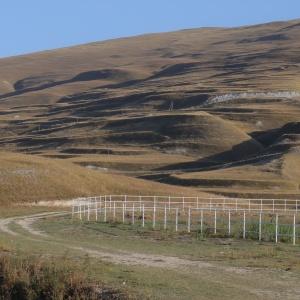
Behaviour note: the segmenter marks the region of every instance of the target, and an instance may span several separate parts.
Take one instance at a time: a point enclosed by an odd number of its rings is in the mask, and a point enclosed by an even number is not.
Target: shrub
[[[86,275],[78,270],[73,269],[69,266],[63,263],[59,264],[54,262],[47,262],[35,259],[18,259],[7,255],[0,257],[0,299],[7,300],[49,300],[53,299],[57,300],[74,299],[116,299],[114,300],[129,299],[126,295],[117,290],[105,287],[101,284],[89,281]]]

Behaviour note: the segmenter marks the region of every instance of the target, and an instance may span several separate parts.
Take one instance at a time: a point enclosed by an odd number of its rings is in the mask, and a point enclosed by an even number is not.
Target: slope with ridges
[[[266,165],[271,161],[278,163],[298,145],[298,133],[290,132],[277,136],[274,131],[300,119],[300,65],[299,54],[300,20],[235,28],[204,28],[114,40],[8,58],[0,60],[0,145],[2,149],[34,153],[78,162],[87,167],[91,159],[95,169],[108,168],[112,171],[134,171],[130,176],[146,176],[151,179],[165,181],[164,173],[174,173],[175,184],[181,184],[176,174],[182,172],[189,173],[189,180],[204,180],[208,173],[194,174],[189,170],[204,168],[215,169],[216,179],[222,178],[224,167],[241,160],[237,165],[245,170],[238,182],[230,176],[212,186],[212,190],[219,191],[222,184],[234,193],[234,186],[255,188],[274,193],[274,189],[293,189],[294,183],[284,176],[276,179],[263,178],[258,182],[247,176],[247,166],[257,164]],[[140,162],[136,165],[127,155],[140,155]],[[119,156],[117,160],[105,160],[105,153],[114,156]],[[148,161],[151,156],[157,157],[155,165]],[[104,155],[93,160],[95,154]],[[263,155],[274,155],[269,160]],[[278,172],[272,169],[269,173]],[[144,170],[150,173],[141,174]]]

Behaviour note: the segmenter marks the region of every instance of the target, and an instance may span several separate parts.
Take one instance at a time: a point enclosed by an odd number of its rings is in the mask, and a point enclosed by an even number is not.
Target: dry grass
[[[62,261],[58,262],[54,260],[50,261],[40,258],[25,259],[12,257],[8,255],[0,256],[0,274],[1,278],[0,287],[0,299],[7,300],[11,300],[24,299],[22,300],[55,299],[59,300],[68,299],[89,299],[94,300],[109,299],[120,300],[128,298],[124,292],[118,291],[107,287],[102,284],[95,282],[91,282],[86,273],[81,270],[82,266],[77,265],[73,263],[71,264],[66,261]]]
[[[133,178],[90,170],[60,159],[48,159],[30,155],[2,152],[0,156],[0,194],[1,204],[12,204],[45,200],[67,199],[82,196],[91,196],[99,194],[134,194],[183,195],[193,195],[200,194],[195,189],[181,188]]]
[[[299,126],[291,132],[282,129],[279,137],[273,130],[300,119],[300,99],[244,98],[209,106],[204,105],[209,98],[229,93],[272,91],[300,91],[299,54],[299,20],[255,26],[225,29],[197,29],[101,42],[0,60],[0,206],[10,206],[1,210],[2,217],[25,214],[41,209],[12,205],[44,200],[53,200],[100,194],[190,195],[208,196],[205,191],[227,195],[266,197],[299,197],[300,160],[299,155]],[[142,234],[126,227],[95,223],[87,224],[62,219],[44,221],[44,230],[55,237],[49,240],[34,238],[15,224],[10,224],[10,229],[20,230],[15,239],[1,234],[1,245],[13,249],[21,249],[26,254],[34,252],[57,256],[67,249],[68,242],[72,245],[104,248],[108,251],[125,250],[132,252],[154,253],[215,262],[220,265],[211,270],[168,270],[137,266],[128,268],[104,263],[95,258],[88,271],[97,270],[97,276],[111,282],[128,282],[128,287],[135,291],[140,290],[151,298],[193,299],[254,298],[285,298],[300,293],[296,290],[299,267],[297,249],[282,245],[276,247],[247,242],[232,242],[223,246],[221,242],[195,240],[192,236],[170,235],[156,231]],[[64,295],[66,290],[78,293],[80,299],[93,290],[85,277],[66,274],[65,269],[38,261],[3,259],[0,263],[1,278],[0,282],[1,294],[7,300],[13,293],[18,299],[26,295],[43,291]],[[279,151],[279,156],[270,159],[260,159],[229,168],[226,162]],[[148,181],[116,174],[116,170],[138,177],[141,171],[148,171]],[[219,165],[212,171],[191,172],[194,167],[212,167],[215,163]],[[232,266],[239,266],[242,273],[232,273]],[[97,171],[82,166],[97,166]],[[291,276],[285,271],[292,268]],[[19,154],[25,151],[34,155]],[[169,175],[158,169],[168,170]],[[76,259],[84,259],[76,253]]]
[[[0,150],[24,152],[46,156],[52,159],[38,166],[45,170],[50,166],[52,175],[48,177],[40,169],[37,176],[8,176],[0,191],[1,202],[34,200],[44,192],[46,198],[61,198],[92,194],[106,191],[144,193],[160,191],[161,185],[107,174],[100,174],[77,167],[66,161],[126,172],[132,176],[141,176],[141,171],[150,172],[160,168],[182,170],[183,175],[173,174],[177,182],[160,175],[146,177],[152,180],[180,185],[188,185],[223,194],[244,192],[268,194],[272,197],[278,193],[296,196],[300,193],[297,179],[299,166],[298,153],[291,150],[299,146],[299,141],[282,147],[278,143],[278,137],[274,137],[269,145],[265,145],[263,140],[257,140],[257,132],[267,133],[288,123],[300,121],[300,97],[294,99],[267,97],[250,98],[246,97],[208,106],[206,101],[215,96],[229,93],[254,92],[299,91],[299,19],[288,22],[279,22],[257,26],[225,29],[220,28],[188,30],[161,34],[156,34],[89,44],[0,60],[0,128]],[[271,162],[277,167],[272,169],[264,159],[226,172],[222,166],[213,172],[190,173],[190,169],[198,165],[205,166],[273,152],[278,150],[282,156]],[[165,193],[191,193],[194,191],[178,188],[164,187]],[[193,184],[191,180],[206,179],[206,185]],[[48,188],[42,180],[49,180],[50,184]],[[189,180],[181,183],[177,178]],[[54,158],[65,158],[59,162]],[[290,132],[283,132],[282,138]],[[10,168],[7,162],[3,167]],[[168,110],[173,104],[173,111]],[[299,130],[292,134],[299,135]]]

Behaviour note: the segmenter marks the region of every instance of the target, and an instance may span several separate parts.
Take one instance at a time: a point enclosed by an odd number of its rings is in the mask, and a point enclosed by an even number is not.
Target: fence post
[[[124,208],[126,212],[127,204],[127,195],[124,195],[125,208],[124,206]]]
[[[199,199],[197,195],[197,210],[199,207]]]
[[[249,198],[248,203],[249,201],[248,206],[249,213],[251,210],[251,200]]]
[[[139,196],[140,208],[140,213],[142,209],[142,200],[141,196]]]
[[[263,202],[261,198],[261,204],[260,207],[261,205],[260,210],[262,213],[263,207]]]
[[[107,220],[107,210],[106,212],[107,208],[107,203],[105,198],[104,212],[104,222],[108,221]]]
[[[262,214],[260,211],[259,218],[259,241],[261,241],[262,235]]]
[[[122,206],[122,219],[124,225],[125,222],[125,204],[123,201]]]
[[[166,231],[167,225],[167,206],[165,203],[164,217],[164,228]]]
[[[293,222],[293,245],[297,244],[296,243],[296,216],[294,213]]]
[[[243,239],[247,238],[246,237],[246,214],[244,210],[243,219]]]
[[[73,199],[72,204],[72,220],[74,218],[75,204]]]
[[[154,203],[153,212],[153,230],[155,228],[156,222],[156,202]]]
[[[98,202],[95,202],[95,219],[97,222],[98,218]]]
[[[272,203],[273,201],[273,213],[275,210],[275,199],[273,199]]]
[[[135,206],[133,202],[132,209],[132,225],[136,224],[135,223]]]
[[[216,236],[217,230],[217,211],[215,208],[214,217],[214,233]]]
[[[188,213],[188,231],[190,234],[191,228],[191,209],[189,206]]]
[[[145,208],[143,203],[142,208],[142,227],[145,227]]]
[[[275,226],[275,242],[278,243],[278,214],[276,214],[276,219],[275,223],[276,221]]]
[[[182,206],[184,212],[185,206],[185,199],[186,198],[182,197]]]
[[[169,195],[169,212],[171,208],[171,197]]]
[[[110,213],[112,209],[112,196],[110,194]]]
[[[88,202],[87,205],[87,220],[90,221],[90,202]]]
[[[231,212],[229,209],[228,216],[228,234],[230,237],[231,233]]]
[[[287,209],[287,200],[285,198],[285,212]]]
[[[175,230],[177,233],[178,229],[178,208],[176,208],[175,221]]]
[[[201,209],[200,224],[200,230],[202,236],[203,233],[203,210]]]
[[[82,219],[82,213],[81,202],[80,200],[79,207],[79,217],[81,221]]]
[[[113,205],[113,221],[115,221],[116,217],[116,204],[114,200]]]
[[[102,196],[100,196],[100,202],[99,213],[101,219],[102,205]]]

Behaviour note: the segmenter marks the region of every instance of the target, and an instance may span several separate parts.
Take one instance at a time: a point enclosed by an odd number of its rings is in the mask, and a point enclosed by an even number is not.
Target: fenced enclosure
[[[253,239],[261,241],[285,242],[289,242],[295,245],[300,239],[299,207],[300,201],[296,200],[268,199],[248,199],[226,198],[180,197],[109,195],[95,197],[81,198],[74,200],[72,207],[72,218],[76,217],[82,220],[100,222],[115,222],[155,229],[164,230],[173,230],[177,232],[185,231],[189,233],[194,232],[203,236],[233,237],[247,239]]]

